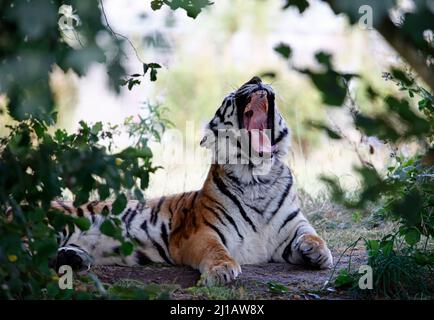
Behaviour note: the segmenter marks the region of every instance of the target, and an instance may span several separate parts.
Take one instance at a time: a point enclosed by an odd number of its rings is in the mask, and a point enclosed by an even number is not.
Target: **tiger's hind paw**
[[[214,286],[223,285],[228,283],[236,279],[241,273],[241,268],[239,264],[235,261],[227,261],[213,266],[209,268],[209,270],[203,272],[199,281],[198,285],[209,286]]]
[[[330,251],[326,245],[324,240],[318,236],[310,234],[303,234],[298,238],[295,246],[300,253],[303,259],[308,265],[322,269],[327,269],[333,267],[333,258]]]

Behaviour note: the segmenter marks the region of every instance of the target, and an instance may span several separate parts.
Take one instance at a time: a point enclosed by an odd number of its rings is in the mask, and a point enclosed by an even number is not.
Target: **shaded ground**
[[[242,266],[242,274],[235,282],[224,288],[203,288],[195,286],[199,278],[199,272],[187,267],[176,267],[160,265],[153,265],[142,267],[96,266],[91,269],[103,282],[113,284],[124,284],[129,281],[145,284],[153,283],[160,284],[176,284],[171,295],[172,299],[352,299],[351,294],[345,291],[321,290],[324,284],[331,276],[333,270],[311,270],[287,264],[277,263],[270,263],[261,265],[248,265]],[[357,249],[352,256],[352,265],[356,268],[366,260],[363,249]],[[344,255],[337,266],[337,270],[344,268],[348,265],[349,255]],[[271,288],[273,283],[286,287],[285,292]],[[339,254],[334,254],[335,261],[339,260]]]

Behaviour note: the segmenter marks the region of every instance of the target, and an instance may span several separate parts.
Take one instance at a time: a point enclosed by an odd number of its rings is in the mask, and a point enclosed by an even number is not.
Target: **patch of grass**
[[[236,288],[232,288],[216,286],[210,287],[191,287],[185,290],[187,293],[191,294],[193,298],[199,299],[218,300],[234,300],[247,299],[249,295],[243,287]]]
[[[268,289],[270,293],[275,293],[282,294],[290,292],[288,286],[277,281],[272,280],[272,281],[267,282]]]
[[[110,286],[109,286],[107,291],[111,299],[128,299],[149,300],[153,300],[157,299],[162,300],[166,300],[171,298],[171,294],[176,290],[179,289],[179,285],[171,284],[157,284],[155,283],[145,284],[139,281],[130,279],[122,279]]]
[[[391,222],[372,214],[377,208],[368,208],[364,210],[351,210],[341,205],[332,202],[326,192],[321,193],[314,197],[302,190],[299,191],[302,210],[306,216],[318,232],[326,241],[331,250],[340,252],[351,243],[360,237],[369,239],[380,238],[386,234],[390,233],[395,228],[396,223]]]

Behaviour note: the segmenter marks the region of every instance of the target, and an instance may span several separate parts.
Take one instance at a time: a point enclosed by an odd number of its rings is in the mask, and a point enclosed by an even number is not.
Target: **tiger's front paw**
[[[232,260],[233,261],[225,261],[210,267],[209,269],[203,272],[199,281],[198,285],[210,286],[214,286],[223,285],[228,283],[236,279],[241,272],[241,267],[236,261]]]
[[[310,234],[302,234],[297,240],[295,246],[300,253],[304,261],[309,265],[323,269],[331,268],[333,265],[333,258],[330,251],[326,245],[324,240],[318,236]]]

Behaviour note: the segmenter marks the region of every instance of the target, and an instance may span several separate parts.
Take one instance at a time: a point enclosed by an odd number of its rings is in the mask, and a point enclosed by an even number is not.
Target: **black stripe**
[[[147,220],[146,220],[142,223],[141,227],[145,232],[152,244],[157,250],[160,256],[165,262],[169,264],[173,264],[166,254],[166,253],[162,246],[152,238],[149,234],[147,224]]]
[[[132,224],[131,223],[135,217],[138,213],[137,209],[136,211],[135,209],[130,215],[127,221],[126,222],[127,227],[128,227]]]
[[[282,254],[282,258],[287,262],[290,263],[289,258],[290,255],[292,255],[292,245],[294,241],[297,236],[299,230],[304,224],[300,225],[299,225],[296,230],[293,237],[289,243],[285,248]]]
[[[161,226],[161,236],[165,244],[168,251],[169,251],[169,240],[167,231],[166,227],[164,223],[162,223]]]
[[[132,210],[130,207],[123,215],[121,220],[125,223],[125,222],[129,215],[132,211]]]
[[[199,192],[197,190],[195,193],[194,191],[194,195],[193,197],[190,208],[192,209],[195,203]]]
[[[276,144],[280,142],[287,134],[288,136],[288,130],[289,129],[285,128],[283,130],[279,132],[279,136],[275,139],[274,144]]]
[[[131,223],[135,217],[138,213],[137,209],[136,209],[132,211],[128,218],[128,220],[126,217],[124,221],[125,225],[126,232],[128,237],[130,236],[129,230],[131,225]]]
[[[226,115],[227,110],[228,108],[231,104],[231,102],[230,104],[231,100],[227,98],[226,98],[225,102],[225,106],[223,111],[222,114],[225,115]]]
[[[146,218],[142,224],[141,224],[140,228],[146,232],[147,233],[148,233],[147,226],[147,221]]]
[[[171,207],[169,205],[169,211],[170,215],[168,227],[169,227],[169,230],[173,229],[172,228],[172,221],[174,213]]]
[[[156,224],[158,215],[157,215],[161,208],[163,202],[165,201],[166,197],[162,196],[159,201],[157,205],[157,206],[152,208],[150,222],[154,225]]]
[[[137,262],[138,264],[143,266],[144,265],[150,264],[152,262],[146,254],[145,254],[141,251],[136,251],[135,255],[137,260]]]
[[[230,100],[232,108],[232,111],[230,112],[229,117],[232,116],[235,110],[235,107],[231,96]]]
[[[93,224],[95,221],[95,212],[93,206],[93,202],[92,202],[88,204],[86,208],[87,208],[91,215],[91,218]]]
[[[224,236],[217,227],[210,223],[205,219],[204,220],[205,224],[216,232],[220,238],[223,244],[226,246],[226,240]]]
[[[235,187],[242,195],[244,192],[244,190],[240,187],[244,185],[238,178],[230,173],[227,173],[226,176],[236,184],[231,186]]]
[[[276,207],[269,217],[268,220],[268,222],[274,217],[277,212],[281,207],[284,201],[288,195],[292,185],[292,178],[287,184],[283,193],[282,194]]]
[[[216,209],[220,210],[224,216],[232,226],[233,226],[237,233],[239,237],[243,240],[244,238],[240,233],[238,228],[234,220],[225,210],[216,200],[207,195],[205,195],[205,197],[212,201],[217,205]]]
[[[226,226],[226,225],[223,220],[222,220],[220,216],[214,209],[210,207],[205,204],[203,204],[204,208],[211,212],[219,221],[219,222],[225,226]]]
[[[183,200],[186,195],[186,193],[183,193],[179,198],[176,203],[175,206],[175,211],[178,211],[180,205],[179,205],[182,200]]]
[[[256,212],[261,215],[263,214],[263,211],[262,211],[256,207],[252,205],[245,203],[245,205]]]
[[[233,202],[238,208],[242,216],[246,222],[248,222],[254,231],[257,232],[256,227],[248,216],[238,199],[231,193],[229,191],[226,187],[222,180],[216,175],[214,174],[213,180],[216,185],[220,191],[222,193],[232,200]]]
[[[298,214],[300,210],[301,209],[298,209],[290,213],[282,224],[280,228],[279,227],[279,232],[284,228],[287,223],[295,218]]]
[[[166,263],[171,264],[173,264],[169,258],[167,256],[165,251],[161,245],[154,240],[148,236],[154,246],[157,250],[160,256],[164,259]]]

